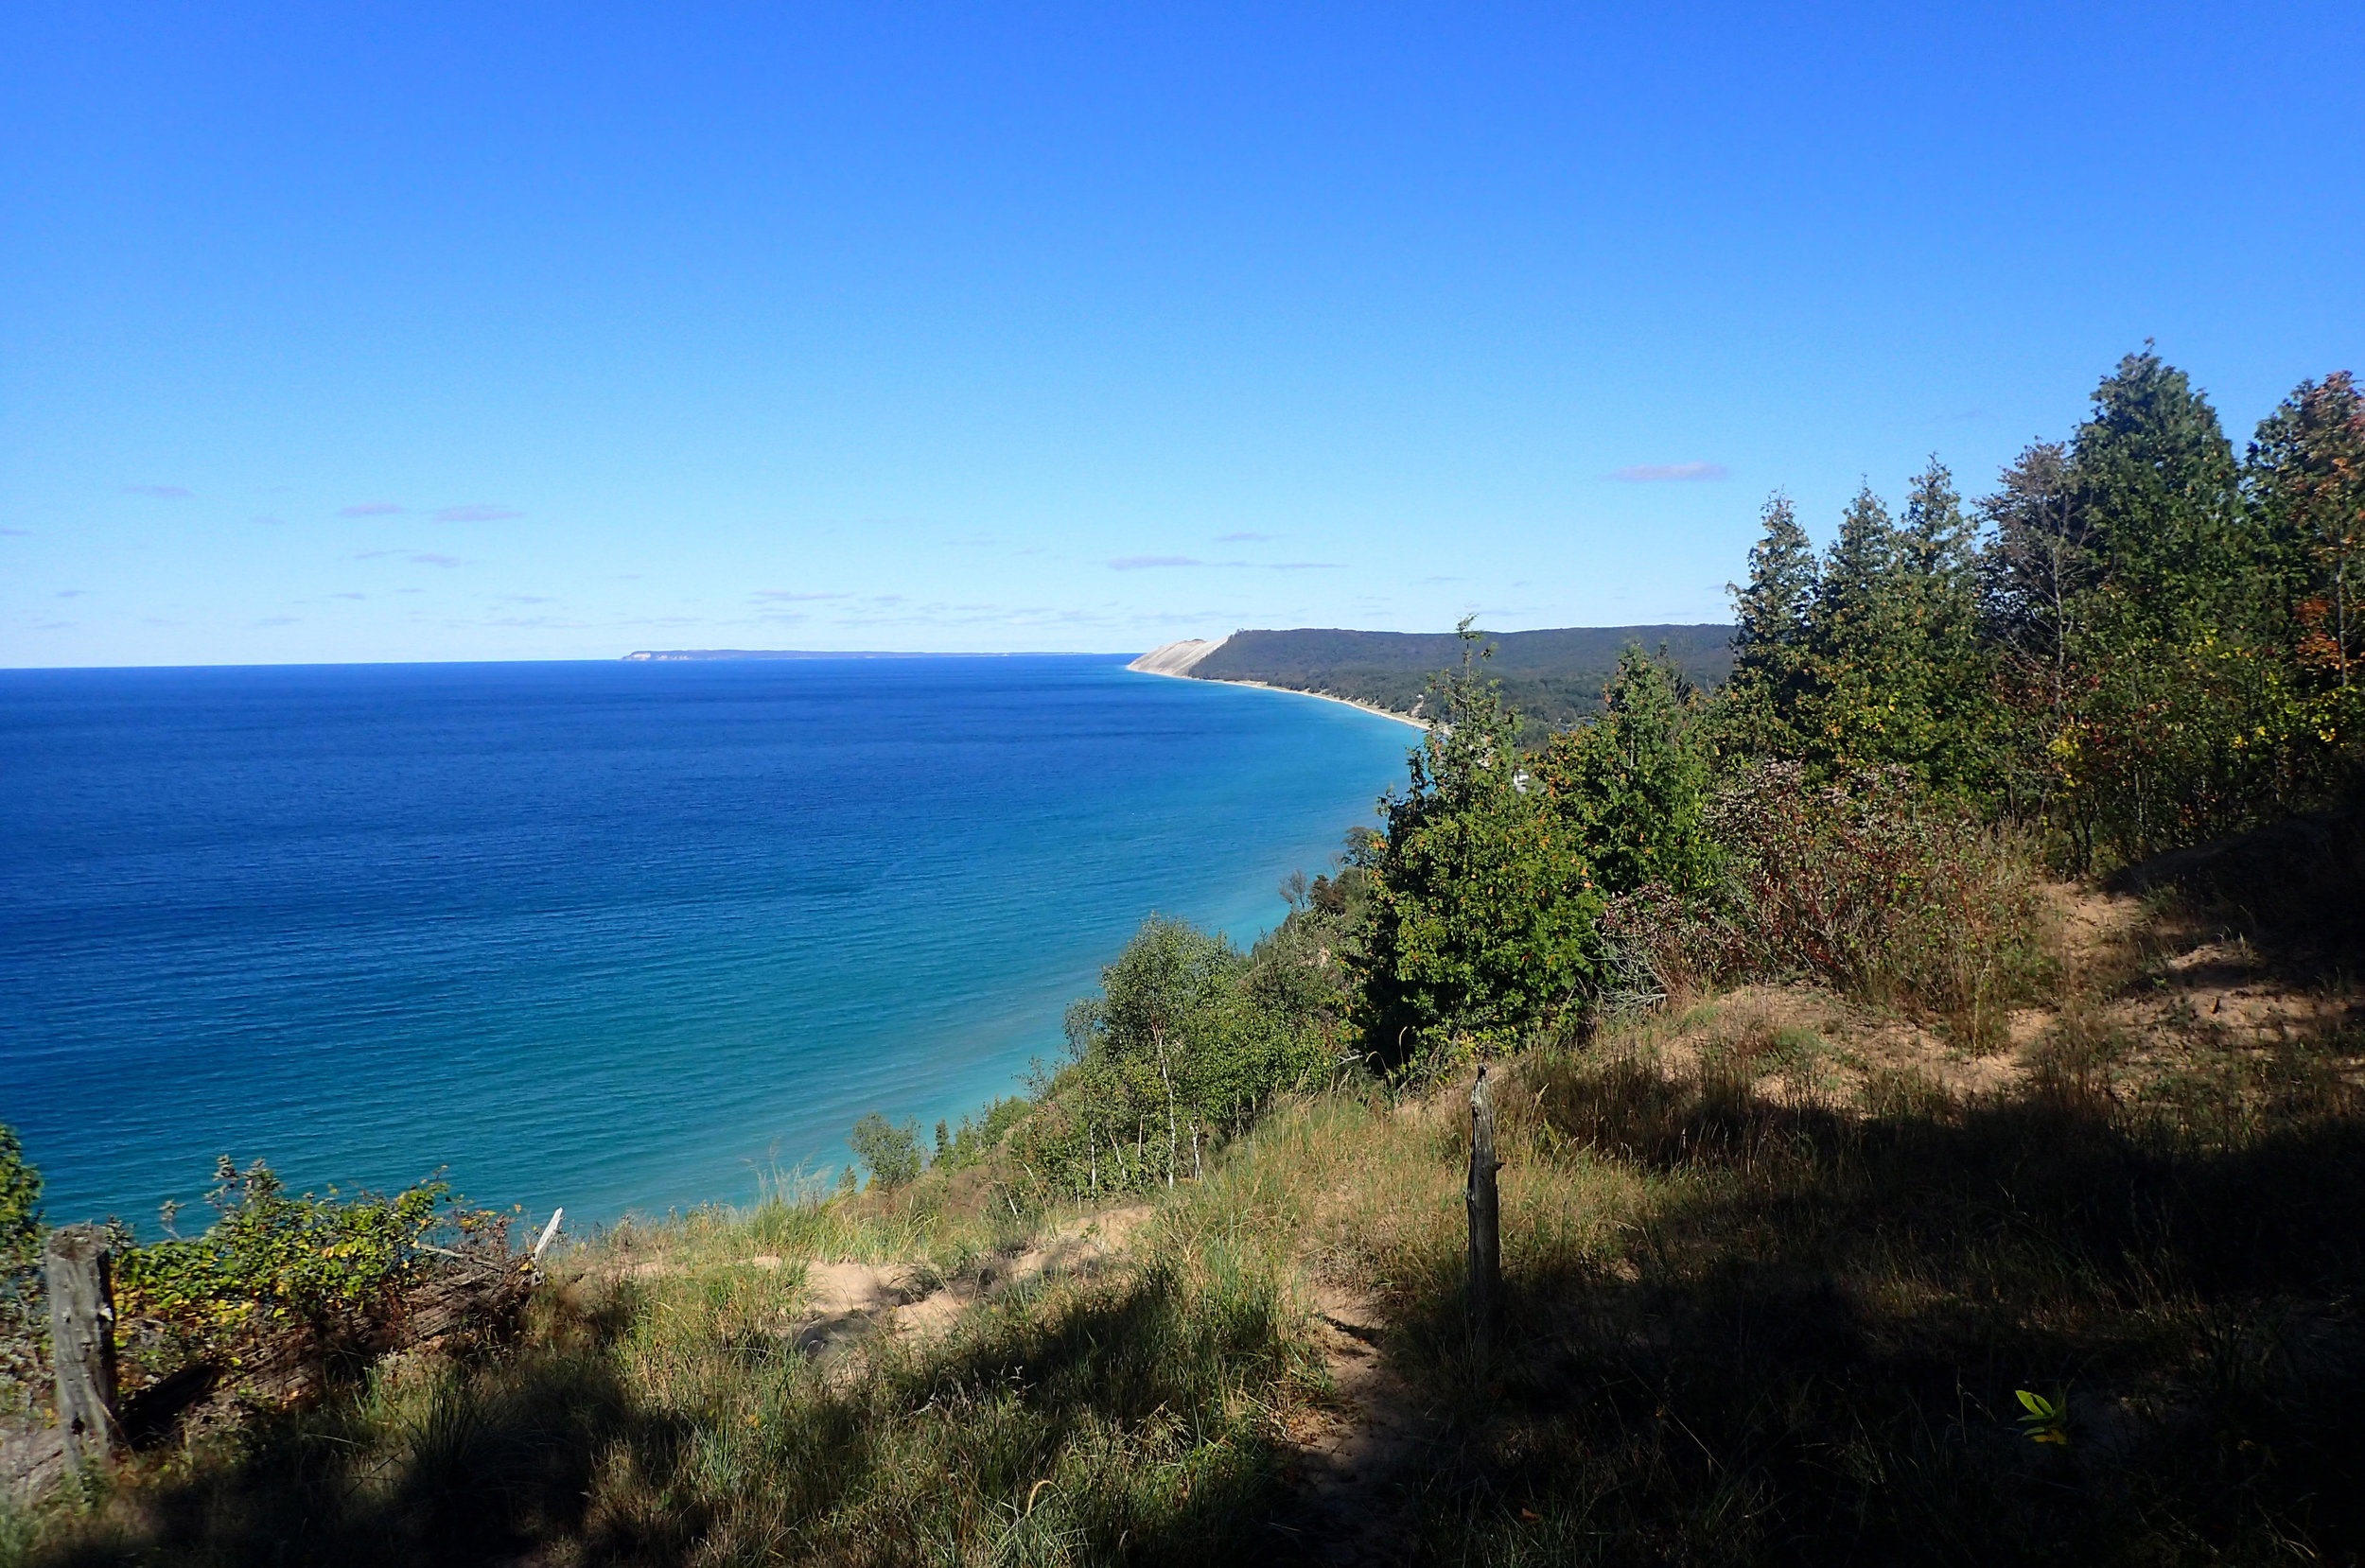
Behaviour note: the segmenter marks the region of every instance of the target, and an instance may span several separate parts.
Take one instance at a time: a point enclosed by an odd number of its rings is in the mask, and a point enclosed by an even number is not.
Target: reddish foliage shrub
[[[1810,786],[1797,763],[1777,762],[1753,769],[1716,801],[1711,818],[1730,858],[1729,913],[1723,963],[1759,979],[1810,976],[1867,1001],[1945,1019],[1957,1036],[1984,1043],[2000,1036],[2007,1009],[2041,991],[2053,967],[2042,940],[2041,899],[2034,864],[2012,839],[1919,788],[1903,769],[1870,770],[1829,786]]]

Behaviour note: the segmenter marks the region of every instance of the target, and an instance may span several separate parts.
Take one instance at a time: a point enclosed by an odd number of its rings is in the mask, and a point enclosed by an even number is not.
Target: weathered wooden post
[[[1482,1341],[1492,1341],[1499,1325],[1501,1294],[1499,1225],[1494,1110],[1487,1069],[1481,1065],[1471,1094],[1472,1126],[1470,1165],[1465,1197],[1469,1228],[1467,1304],[1474,1331]]]
[[[70,1461],[79,1466],[103,1462],[115,1447],[119,1432],[116,1412],[116,1357],[110,1255],[104,1232],[96,1226],[66,1227],[50,1233],[45,1248],[44,1270],[57,1394],[56,1412]]]

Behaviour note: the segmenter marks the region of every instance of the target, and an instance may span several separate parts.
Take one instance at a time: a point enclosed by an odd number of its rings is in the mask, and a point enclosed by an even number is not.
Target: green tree
[[[1988,659],[1981,636],[1981,594],[1975,534],[1946,467],[1935,458],[1914,479],[1901,521],[1867,485],[1848,503],[1831,550],[1817,563],[1786,501],[1778,497],[1766,512],[1766,534],[1753,552],[1751,584],[1734,591],[1739,620],[1736,676],[1718,725],[1728,753],[1799,760],[1816,779],[1837,778],[1866,768],[1898,766],[1947,792],[1983,798],[1993,791],[1996,718]]]
[[[1983,642],[1996,668],[2007,765],[2004,771],[2005,809],[2013,815],[2048,816],[2074,793],[2064,738],[2070,734],[2090,682],[2085,663],[2092,647],[2089,611],[2101,577],[2101,557],[2088,514],[2072,503],[2069,448],[2057,441],[2028,445],[2002,475],[1998,490],[1978,504],[1990,531],[1981,556]],[[2081,842],[2076,858],[2091,859],[2092,842]]]
[[[1743,756],[1796,756],[1802,744],[1796,724],[1803,700],[1813,686],[1808,644],[1810,619],[1820,586],[1820,567],[1811,541],[1796,520],[1794,504],[1778,491],[1763,505],[1761,536],[1749,554],[1749,581],[1745,586],[1726,584],[1734,603],[1733,671],[1718,713],[1723,748]]]
[[[1370,875],[1370,922],[1354,967],[1361,987],[1356,1018],[1375,1058],[1391,1069],[1435,1058],[1447,1049],[1509,1044],[1533,1025],[1550,1020],[1576,1002],[1594,971],[1594,928],[1602,901],[1585,861],[1545,796],[1521,769],[1517,717],[1506,707],[1498,686],[1478,673],[1480,637],[1463,620],[1463,665],[1432,684],[1431,724],[1421,749],[1410,758],[1409,787],[1382,800],[1386,830],[1366,843],[1361,865]]]
[[[1794,704],[1797,753],[1817,777],[1862,767],[1874,758],[1886,759],[1900,686],[1901,632],[1909,615],[1902,584],[1902,540],[1883,502],[1865,484],[1843,514],[1840,530],[1823,564],[1804,631],[1806,674]]]
[[[1581,846],[1598,890],[1612,897],[1656,883],[1687,902],[1707,897],[1718,880],[1718,854],[1705,817],[1712,775],[1697,696],[1673,663],[1629,647],[1604,692],[1605,712],[1598,721],[1554,735],[1533,766],[1568,837]]]
[[[2049,742],[2063,806],[2082,845],[2129,860],[2247,827],[2290,809],[2296,784],[2291,747],[2301,719],[2281,638],[2285,574],[2273,558],[2272,540],[2241,501],[2231,448],[2205,396],[2148,349],[2126,358],[2096,391],[2093,411],[2072,441],[2066,499],[2098,568],[2078,608],[2076,662],[2084,676],[2071,712]]]
[[[1103,975],[1104,998],[1093,1021],[1093,1039],[1102,1062],[1131,1080],[1130,1102],[1149,1104],[1165,1112],[1165,1178],[1169,1187],[1185,1170],[1182,1142],[1186,1106],[1195,1106],[1218,1078],[1232,1077],[1229,1047],[1241,1023],[1232,993],[1240,957],[1224,940],[1181,922],[1153,916]]]
[[[2245,487],[2272,557],[2282,563],[2288,620],[2283,636],[2298,671],[2307,710],[2305,723],[2331,772],[2332,785],[2356,773],[2360,738],[2365,731],[2365,398],[2347,371],[2303,383],[2259,427],[2245,462]]]
[[[2128,357],[2096,390],[2092,412],[2072,440],[2071,501],[2106,565],[2107,583],[2121,590],[2121,613],[2164,630],[2190,616],[2223,615],[2225,602],[2245,596],[2240,567],[2249,564],[2241,533],[2234,452],[2213,407],[2183,373],[2168,365],[2148,346]]]
[[[1252,949],[1241,984],[1250,1006],[1335,1062],[1341,1054],[1353,986],[1348,959],[1358,951],[1369,893],[1369,873],[1343,859],[1334,871],[1309,880],[1296,872],[1281,887],[1291,913]]]
[[[922,1158],[918,1140],[916,1123],[891,1124],[876,1111],[866,1113],[852,1125],[849,1141],[862,1166],[869,1173],[870,1184],[887,1192],[908,1185],[921,1173]]]
[[[1279,1090],[1322,1081],[1336,1064],[1335,1042],[1256,982],[1257,963],[1217,935],[1153,915],[1102,975],[1102,994],[1073,1002],[1067,1013],[1068,1059],[1039,1082],[1034,1107],[1012,1130],[1012,1154],[1039,1196],[1084,1196],[1195,1177],[1217,1139],[1245,1128]]]

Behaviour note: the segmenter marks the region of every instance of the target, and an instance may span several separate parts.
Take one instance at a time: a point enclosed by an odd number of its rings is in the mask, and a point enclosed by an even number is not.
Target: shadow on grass
[[[2111,891],[2147,897],[2168,896],[2189,918],[2243,935],[2276,970],[2306,981],[2354,982],[2365,977],[2365,806],[2304,815],[2236,838],[2170,853],[2118,872],[2108,883]]]
[[[1404,1352],[1448,1402],[1450,1437],[1423,1488],[1437,1559],[1468,1562],[2353,1561],[2365,1542],[2364,1338],[2353,1308],[2365,1276],[2365,1127],[2351,1058],[2330,1050],[2290,1064],[2245,1104],[2132,1112],[2060,1080],[2009,1103],[1951,1106],[1919,1089],[1867,1121],[1765,1099],[1732,1080],[1668,1078],[1644,1064],[1566,1065],[1542,1073],[1541,1113],[1578,1144],[1668,1174],[1664,1200],[1618,1258],[1526,1263],[1506,1237],[1515,1321],[1491,1355],[1470,1341],[1452,1282],[1441,1281],[1415,1310]],[[2066,1443],[2033,1443],[2021,1426],[2023,1388],[2067,1403]]]
[[[1255,1561],[1278,1496],[1280,1457],[1255,1415],[1296,1352],[1270,1281],[1205,1267],[1191,1273],[1161,1265],[1064,1297],[1004,1301],[956,1339],[921,1350],[890,1350],[832,1378],[771,1341],[697,1332],[651,1345],[652,1302],[620,1295],[599,1315],[543,1321],[524,1344],[404,1401],[357,1399],[251,1421],[229,1448],[152,1468],[29,1558],[38,1564],[369,1564],[1036,1561]]]

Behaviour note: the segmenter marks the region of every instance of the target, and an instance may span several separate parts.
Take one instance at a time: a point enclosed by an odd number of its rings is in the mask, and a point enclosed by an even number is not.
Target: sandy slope
[[[1228,638],[1213,639],[1187,639],[1163,645],[1145,653],[1130,663],[1127,668],[1134,671],[1179,676],[1185,675],[1200,661],[1217,651]]]

